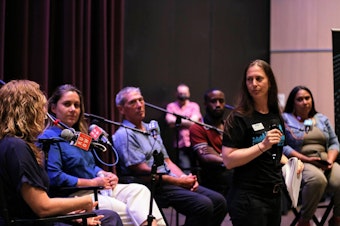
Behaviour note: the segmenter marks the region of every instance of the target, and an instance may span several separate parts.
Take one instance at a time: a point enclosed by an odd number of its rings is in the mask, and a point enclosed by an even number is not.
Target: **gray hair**
[[[116,104],[116,106],[120,106],[125,104],[126,99],[125,97],[128,93],[132,92],[136,92],[140,94],[141,94],[141,91],[139,87],[126,87],[122,89],[117,93],[115,100]]]

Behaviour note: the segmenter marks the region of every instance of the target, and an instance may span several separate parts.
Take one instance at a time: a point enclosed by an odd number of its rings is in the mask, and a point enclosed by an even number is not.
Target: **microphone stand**
[[[172,112],[170,112],[167,110],[151,104],[146,102],[145,103],[146,107],[147,106],[163,112],[174,115],[176,118],[175,124],[176,132],[176,152],[175,156],[176,160],[176,164],[178,164],[179,158],[179,132],[182,119],[184,119],[192,122],[199,125],[204,126],[204,127],[209,129],[213,129],[219,132],[219,133],[223,133],[224,131],[218,128],[211,125],[207,124],[197,121],[193,120],[186,116],[182,115]],[[187,170],[189,169],[185,169],[183,170]],[[191,159],[188,160],[191,161]],[[190,164],[192,164],[191,162]]]
[[[180,156],[179,151],[180,151],[179,144],[179,139],[180,127],[182,119],[183,118],[179,117],[176,116],[175,126],[176,130],[175,128],[176,132],[176,164],[180,163],[179,162],[179,154]]]
[[[162,153],[159,153],[155,150],[153,153],[154,160],[153,164],[151,168],[151,185],[149,208],[149,213],[147,217],[148,226],[151,226],[153,221],[155,218],[152,214],[153,206],[153,202],[155,190],[155,186],[157,171],[157,167],[164,164],[164,157]],[[148,135],[152,135],[151,133],[140,130],[135,128],[129,127],[121,123],[115,122],[93,114],[84,113],[84,116],[87,117],[96,119],[100,121],[115,125],[124,127],[125,128],[130,129],[134,131]],[[163,174],[157,174],[160,176],[159,180],[161,180],[161,175]]]
[[[88,118],[92,118],[97,120],[103,122],[111,124],[118,126],[120,126],[134,131],[147,135],[151,135],[149,132],[140,130],[132,127],[127,126],[121,123],[113,121],[106,119],[103,117],[97,115],[86,113],[84,113],[84,116]],[[109,145],[116,156],[116,160],[115,162],[111,164],[105,163],[101,160],[100,159],[95,152],[95,155],[100,163],[102,163],[102,164],[110,167],[116,165],[118,162],[119,156],[115,149],[112,145]]]
[[[155,190],[157,170],[157,167],[164,164],[164,157],[162,153],[161,152],[159,153],[155,150],[153,153],[154,161],[152,165],[151,172],[151,186],[150,184],[151,189],[149,190],[151,190],[149,206],[149,213],[147,218],[148,226],[151,226],[152,224],[153,219],[155,219],[155,218],[152,214],[153,206],[153,202]],[[159,181],[161,181],[162,174],[160,172],[159,177]]]
[[[44,153],[46,162],[48,158],[48,155],[51,144],[55,143],[64,142],[65,140],[59,137],[58,138],[42,139],[38,139],[37,142],[38,143],[37,146],[41,148]],[[39,145],[40,143],[41,145],[41,146]]]

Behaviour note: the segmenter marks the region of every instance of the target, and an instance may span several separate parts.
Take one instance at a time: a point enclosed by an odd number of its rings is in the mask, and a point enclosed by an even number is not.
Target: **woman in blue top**
[[[66,141],[60,142],[50,145],[48,154],[47,169],[52,186],[56,187],[93,186],[103,186],[112,193],[108,195],[99,194],[98,198],[99,204],[99,209],[107,209],[116,211],[119,214],[124,225],[132,225],[136,226],[148,224],[147,219],[149,213],[150,191],[146,186],[134,183],[128,184],[119,184],[117,176],[111,172],[105,171],[96,165],[94,157],[91,149],[85,150]],[[48,112],[60,121],[63,125],[87,135],[88,127],[84,117],[84,102],[82,94],[76,87],[68,84],[58,87],[48,100]],[[39,138],[53,138],[60,137],[63,129],[62,126],[50,124]],[[165,225],[163,218],[155,202],[153,202],[153,213],[154,219],[151,225]],[[81,195],[79,192],[73,195]]]
[[[334,203],[333,216],[330,221],[330,225],[340,225],[340,165],[335,161],[339,152],[339,144],[338,139],[330,123],[328,118],[324,115],[316,111],[313,97],[311,92],[306,86],[297,86],[292,89],[289,95],[284,111],[283,116],[285,122],[286,132],[286,145],[283,149],[285,155],[289,157],[295,156],[305,163],[302,173],[302,190],[301,194],[302,198],[301,217],[298,225],[310,225],[309,222],[316,210],[318,203],[326,190],[334,194]]]

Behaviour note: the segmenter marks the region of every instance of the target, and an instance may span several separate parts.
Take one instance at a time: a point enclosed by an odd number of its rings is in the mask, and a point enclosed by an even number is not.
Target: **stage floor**
[[[176,226],[176,212],[171,208],[166,208],[168,209],[163,209],[163,211],[166,216],[167,220],[170,225],[168,226]],[[290,225],[294,218],[294,213],[291,211],[289,211],[286,215],[282,215],[281,226],[290,226]],[[222,226],[232,226],[230,219],[228,214],[221,225]],[[325,210],[325,209],[317,209],[316,215],[320,220]],[[179,225],[183,225],[185,217],[183,215],[179,214]],[[332,216],[332,212],[331,212],[325,224],[326,225],[328,225],[328,219]],[[311,226],[315,226],[314,222],[311,221]],[[326,202],[322,204],[326,204],[330,201],[326,201]]]

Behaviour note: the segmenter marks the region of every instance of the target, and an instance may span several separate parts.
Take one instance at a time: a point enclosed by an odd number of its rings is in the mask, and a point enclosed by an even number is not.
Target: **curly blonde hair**
[[[40,86],[35,82],[27,80],[12,80],[1,87],[0,92],[0,139],[6,136],[14,136],[25,140],[30,146],[34,152],[39,163],[40,163],[40,152],[34,144],[39,134],[43,131],[46,114],[46,107],[47,101],[44,93],[40,90]]]

